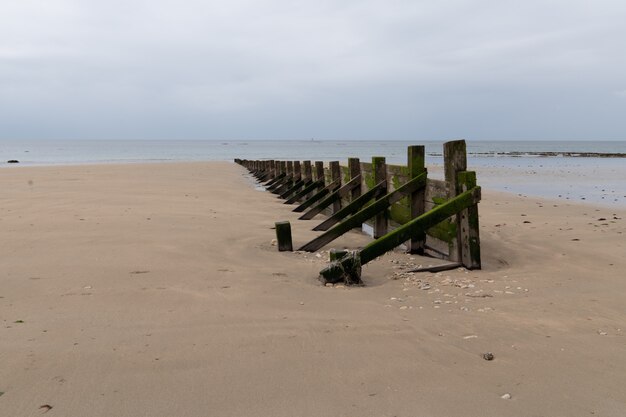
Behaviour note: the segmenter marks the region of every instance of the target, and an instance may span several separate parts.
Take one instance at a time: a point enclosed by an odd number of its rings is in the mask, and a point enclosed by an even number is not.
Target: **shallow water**
[[[369,161],[373,155],[385,156],[388,163],[406,164],[406,149],[408,145],[419,144],[426,146],[427,165],[442,165],[442,142],[428,141],[234,141],[128,141],[124,140],[30,141],[15,141],[5,140],[0,142],[0,162],[15,158],[21,162],[17,166],[80,164],[101,163],[135,163],[187,161],[231,161],[236,158],[247,159],[337,160],[346,161],[348,157],[359,157],[363,161]],[[520,194],[615,206],[626,206],[626,158],[539,157],[533,154],[544,152],[581,152],[626,153],[626,141],[603,142],[599,141],[502,141],[498,142],[468,141],[468,168],[478,171],[479,183],[488,188]],[[507,156],[517,152],[525,153],[521,156]],[[499,154],[499,156],[485,156],[486,152]]]

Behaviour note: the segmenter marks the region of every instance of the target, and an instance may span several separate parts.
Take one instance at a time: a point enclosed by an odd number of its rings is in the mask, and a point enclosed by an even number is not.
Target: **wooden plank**
[[[401,186],[399,189],[387,194],[343,221],[316,238],[301,247],[299,250],[314,252],[319,249],[368,219],[374,217],[382,211],[384,211],[392,204],[421,187],[424,187],[426,182],[426,174],[424,173]],[[385,184],[381,180],[381,187]]]
[[[301,220],[310,220],[316,215],[322,212],[325,208],[329,206],[338,200],[348,195],[352,189],[359,186],[361,181],[361,176],[353,179],[349,182],[332,193],[327,197],[308,211],[298,218]]]
[[[433,273],[445,271],[455,269],[463,265],[457,262],[452,262],[454,263],[449,263],[427,267],[420,267],[412,269],[407,272],[417,273],[422,272],[429,272]]]
[[[377,184],[377,185],[363,194],[336,213],[314,228],[312,230],[321,231],[325,231],[345,218],[359,211],[362,207],[373,199],[376,199],[384,193],[384,184]],[[358,224],[355,228],[360,228],[362,224]]]

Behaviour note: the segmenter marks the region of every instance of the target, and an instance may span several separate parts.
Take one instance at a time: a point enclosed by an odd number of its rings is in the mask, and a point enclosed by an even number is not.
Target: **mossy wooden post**
[[[348,167],[351,180],[362,174],[361,173],[361,168],[359,158],[348,158]],[[361,194],[361,187],[360,185],[352,189],[350,201],[356,200]]]
[[[324,168],[324,166],[323,161],[315,161],[315,179],[318,180],[325,181]]]
[[[269,161],[270,171],[270,176],[271,178],[275,178],[277,176],[276,167],[276,162],[275,160],[271,160]]]
[[[387,194],[387,176],[386,161],[384,157],[372,157],[372,168],[374,176],[374,183],[377,184],[384,181],[384,190],[383,194]],[[374,220],[373,236],[375,239],[385,235],[388,229],[387,208],[384,210],[377,214]]]
[[[452,198],[459,194],[458,173],[467,170],[466,147],[465,140],[457,140],[444,143],[443,151],[444,157],[444,174],[449,198]],[[456,215],[457,233],[457,238],[452,240],[449,246],[449,260],[454,261],[461,261],[460,228],[460,215]]]
[[[474,204],[461,212],[459,228],[460,233],[461,261],[464,267],[468,269],[481,269],[481,258],[479,232],[479,226],[478,205]],[[471,171],[463,171],[458,173],[458,193],[462,193],[471,189],[477,186],[476,173]]]
[[[287,168],[287,176],[291,176],[290,175],[293,177],[294,170],[292,169],[294,168],[293,161],[288,161],[286,162]]]
[[[332,161],[329,166],[330,170],[331,178],[333,182],[338,180],[341,184],[341,170],[340,166],[339,161]],[[332,203],[332,213],[338,212],[341,208],[341,201],[342,200],[338,199]]]
[[[409,146],[407,151],[408,161],[408,172],[409,178],[413,178],[421,174],[426,171],[425,164],[425,146]],[[425,210],[425,188],[422,188],[411,194],[409,198],[410,210],[410,218],[413,219],[423,214]],[[425,242],[426,236],[425,232],[421,232],[411,239],[409,246],[409,252],[413,254],[424,254]]]
[[[275,226],[277,241],[278,251],[293,251],[291,229],[289,221],[284,221],[282,222],[276,222]]]

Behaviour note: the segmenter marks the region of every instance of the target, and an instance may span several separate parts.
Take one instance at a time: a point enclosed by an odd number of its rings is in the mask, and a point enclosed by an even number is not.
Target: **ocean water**
[[[430,141],[318,141],[314,140],[286,141],[251,140],[247,141],[195,141],[173,140],[164,141],[120,140],[27,141],[3,140],[0,144],[0,166],[14,168],[22,166],[49,165],[168,162],[183,161],[231,161],[235,159],[332,160],[346,161],[348,157],[356,157],[368,162],[372,156],[385,156],[390,164],[406,164],[406,148],[410,145],[425,145],[428,166],[442,165],[442,142]],[[626,141],[467,141],[468,157],[468,168],[478,172],[479,184],[487,188],[520,194],[622,207],[626,206],[626,158],[574,157],[561,155],[565,153],[579,153],[626,154]],[[20,160],[20,164],[5,164],[10,159]],[[554,153],[561,156],[541,156],[546,153]]]

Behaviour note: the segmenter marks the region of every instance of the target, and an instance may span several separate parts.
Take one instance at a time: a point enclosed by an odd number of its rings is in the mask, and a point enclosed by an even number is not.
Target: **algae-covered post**
[[[464,140],[457,140],[444,143],[443,149],[444,161],[444,173],[448,194],[448,198],[452,198],[459,194],[458,177],[458,173],[467,170],[466,148],[466,144]],[[461,246],[459,245],[460,221],[460,215],[456,215],[457,238],[452,240],[450,247],[449,259],[452,261],[461,261]]]
[[[387,170],[385,157],[372,157],[372,168],[374,175],[374,183],[378,184],[382,182],[384,185],[384,194],[387,194]],[[375,238],[381,237],[387,233],[388,225],[387,214],[386,209],[377,214],[375,218],[373,236]]]
[[[481,269],[481,260],[479,230],[478,204],[475,204],[460,212],[459,235],[459,243],[461,250],[461,261],[464,266],[469,269]],[[458,173],[457,177],[458,181],[459,193],[462,193],[474,188],[477,186],[476,173],[471,171],[463,171]]]

